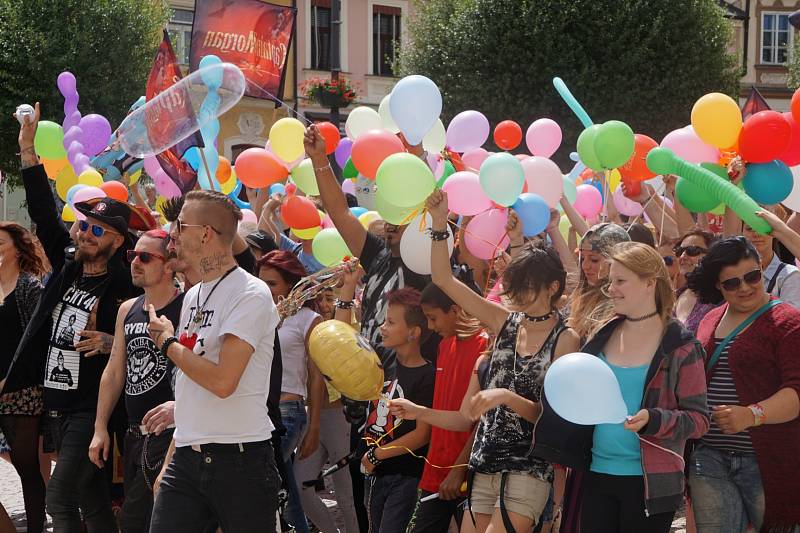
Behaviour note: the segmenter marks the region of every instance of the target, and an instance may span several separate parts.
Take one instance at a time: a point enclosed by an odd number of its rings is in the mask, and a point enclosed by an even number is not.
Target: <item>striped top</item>
[[[710,412],[713,412],[713,407],[723,405],[741,405],[729,364],[728,352],[735,339],[733,339],[722,351],[708,385],[707,399]],[[725,434],[716,423],[712,416],[709,431],[702,439],[703,443],[721,451],[751,454],[755,453],[749,434],[746,430],[733,435]],[[715,338],[715,345],[719,344],[723,339]]]

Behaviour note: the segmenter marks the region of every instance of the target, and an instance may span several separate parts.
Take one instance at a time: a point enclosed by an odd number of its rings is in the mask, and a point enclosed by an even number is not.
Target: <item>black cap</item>
[[[117,230],[121,235],[125,236],[128,231],[131,214],[131,209],[128,204],[109,198],[102,198],[94,202],[79,202],[75,204],[75,209],[87,217],[90,217],[100,221]]]
[[[267,253],[274,250],[278,250],[279,248],[272,236],[262,231],[258,231],[248,234],[245,240],[248,244],[257,248],[266,254]]]

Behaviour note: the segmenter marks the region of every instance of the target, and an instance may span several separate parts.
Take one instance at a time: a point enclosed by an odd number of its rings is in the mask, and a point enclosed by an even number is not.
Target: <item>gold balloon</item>
[[[308,343],[310,355],[324,377],[332,386],[348,398],[360,401],[374,400],[380,397],[384,381],[383,368],[377,355],[366,340],[348,324],[335,320],[327,320],[316,326],[310,335]]]
[[[65,204],[62,210],[62,220],[66,222],[73,222],[77,219],[75,213],[70,206]]]
[[[55,179],[56,189],[57,193],[62,200],[66,201],[66,195],[70,188],[78,183],[78,178],[75,174],[71,165],[65,165]]]

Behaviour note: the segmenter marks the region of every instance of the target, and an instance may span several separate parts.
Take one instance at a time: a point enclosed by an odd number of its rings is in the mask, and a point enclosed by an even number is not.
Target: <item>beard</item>
[[[107,262],[114,253],[113,244],[111,243],[104,247],[98,247],[96,251],[90,252],[81,250],[80,243],[77,244],[75,256],[77,261],[82,262]]]

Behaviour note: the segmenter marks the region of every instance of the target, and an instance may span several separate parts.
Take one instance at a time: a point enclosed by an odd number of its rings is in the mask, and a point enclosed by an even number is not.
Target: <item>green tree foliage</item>
[[[105,116],[115,128],[121,121],[132,104],[144,92],[145,82],[169,15],[169,7],[161,0],[0,0],[0,144],[0,169],[16,174],[19,164],[17,138],[19,125],[11,115],[19,104],[41,102],[42,119],[63,122],[63,99],[56,85],[57,74],[69,69],[76,77],[80,99],[78,107],[82,114],[97,113]]]
[[[612,118],[625,121],[635,130],[660,140],[668,131],[689,124],[691,107],[699,96],[715,91],[736,95],[738,72],[735,58],[728,51],[732,27],[715,0],[470,0],[415,0],[415,15],[408,30],[410,42],[402,49],[398,67],[402,74],[420,73],[436,81],[443,94],[445,120],[466,109],[482,110],[493,125],[504,119],[517,120],[524,129],[535,119],[548,116],[561,124],[565,138],[558,160],[565,165],[567,155],[583,127],[554,90],[551,78],[560,76],[597,124]]]
[[[800,39],[795,39],[793,49],[788,66],[789,74],[787,85],[792,89],[797,89],[800,85]]]

